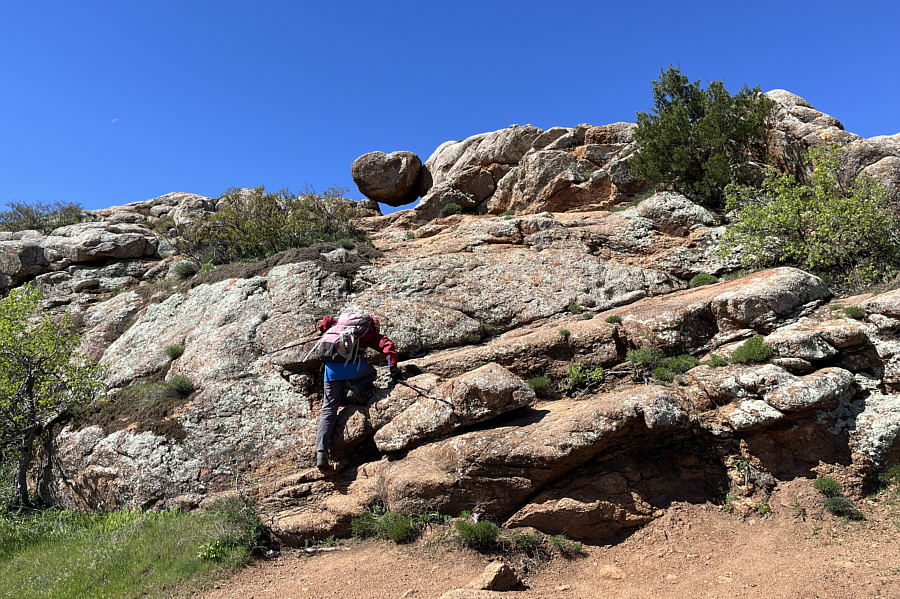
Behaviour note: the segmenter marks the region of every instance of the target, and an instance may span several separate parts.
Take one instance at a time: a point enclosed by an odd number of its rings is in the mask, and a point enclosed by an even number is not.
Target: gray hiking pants
[[[329,450],[336,423],[339,406],[346,396],[346,391],[351,387],[359,396],[365,396],[370,392],[378,373],[373,366],[366,364],[362,374],[352,379],[324,381],[324,395],[320,420],[318,426],[316,441],[316,451]]]

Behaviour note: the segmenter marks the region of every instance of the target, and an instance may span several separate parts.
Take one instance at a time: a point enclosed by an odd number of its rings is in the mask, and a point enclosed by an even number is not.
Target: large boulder
[[[377,151],[364,154],[353,161],[351,168],[351,174],[361,193],[371,199],[393,206],[401,206],[414,201],[419,194],[418,184],[422,169],[421,159],[414,153],[406,151],[387,153]]]

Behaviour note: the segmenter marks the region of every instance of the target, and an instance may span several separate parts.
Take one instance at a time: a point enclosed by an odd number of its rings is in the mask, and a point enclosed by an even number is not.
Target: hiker
[[[329,449],[337,418],[338,408],[345,396],[352,392],[354,396],[352,403],[367,403],[375,389],[373,385],[377,371],[363,359],[366,348],[374,349],[386,356],[392,379],[396,381],[400,378],[401,372],[398,366],[398,355],[393,342],[385,336],[380,334],[380,322],[374,315],[346,313],[336,319],[331,316],[324,317],[316,326],[322,336],[317,344],[319,356],[324,362],[324,394],[320,420],[318,426],[316,442],[316,466],[321,470],[329,469]]]

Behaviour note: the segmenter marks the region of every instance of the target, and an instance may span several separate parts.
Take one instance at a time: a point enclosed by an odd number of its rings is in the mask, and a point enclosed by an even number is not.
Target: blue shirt
[[[367,364],[363,359],[346,363],[343,361],[333,361],[325,362],[325,381],[337,381],[353,379],[363,374]]]

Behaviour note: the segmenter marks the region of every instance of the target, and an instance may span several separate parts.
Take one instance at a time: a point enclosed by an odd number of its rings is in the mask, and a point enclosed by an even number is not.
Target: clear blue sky
[[[691,79],[723,79],[732,93],[745,84],[788,89],[841,120],[847,129],[866,136],[900,132],[900,9],[897,2],[658,2],[478,1],[433,2],[115,1],[17,1],[5,0],[0,7],[0,201],[73,201],[95,208],[147,199],[175,190],[216,196],[230,186],[349,187],[351,197],[361,197],[349,177],[352,159],[368,151],[412,150],[425,159],[441,142],[518,123],[542,127],[633,120],[636,111],[651,107],[650,81],[669,63],[678,64]]]

